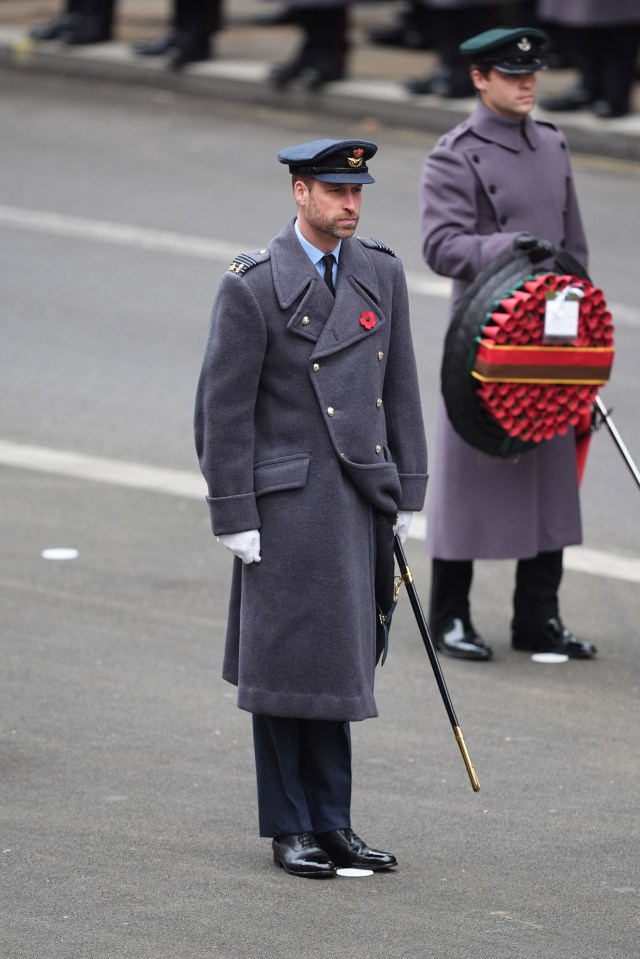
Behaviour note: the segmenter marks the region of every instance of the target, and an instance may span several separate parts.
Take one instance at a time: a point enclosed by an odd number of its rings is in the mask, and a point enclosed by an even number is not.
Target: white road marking
[[[4,226],[63,237],[69,237],[127,246],[131,248],[229,263],[239,252],[249,252],[256,248],[255,244],[225,241],[161,230],[139,227],[107,221],[61,214],[49,211],[32,210],[0,204],[0,224]],[[409,291],[413,294],[446,299],[450,295],[451,281],[437,276],[408,271],[406,275]],[[640,310],[627,304],[608,303],[616,324],[640,329]]]
[[[78,558],[79,554],[78,550],[74,548],[50,548],[44,549],[41,553],[42,558],[49,560],[68,560]]]
[[[0,465],[78,479],[100,482],[117,486],[184,497],[204,501],[206,490],[203,478],[196,473],[88,455],[67,451],[0,440]],[[570,547],[565,552],[565,569],[640,584],[640,558],[580,547]],[[410,538],[424,543],[427,522],[423,515],[415,515],[411,526]]]

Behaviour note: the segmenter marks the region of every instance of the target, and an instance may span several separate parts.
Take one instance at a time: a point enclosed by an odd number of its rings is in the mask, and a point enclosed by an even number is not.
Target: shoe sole
[[[327,879],[334,878],[336,874],[335,871],[317,871],[313,870],[309,871],[293,870],[288,867],[280,858],[274,855],[274,863],[289,875],[302,878],[321,879]]]

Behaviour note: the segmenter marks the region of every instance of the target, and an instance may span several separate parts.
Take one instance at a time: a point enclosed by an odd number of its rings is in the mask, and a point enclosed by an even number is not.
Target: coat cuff
[[[257,507],[255,493],[250,493],[225,497],[205,497],[209,506],[212,530],[215,536],[260,528],[260,519]]]
[[[428,474],[399,474],[402,490],[400,502],[398,508],[403,511],[409,511],[416,512],[422,510],[425,501],[428,478]]]

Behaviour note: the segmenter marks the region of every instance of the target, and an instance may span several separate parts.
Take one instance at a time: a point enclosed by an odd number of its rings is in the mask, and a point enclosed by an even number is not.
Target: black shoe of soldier
[[[512,637],[512,647],[516,650],[530,652],[547,652],[563,654],[572,659],[593,659],[597,652],[595,646],[574,636],[556,617],[548,619],[546,623],[528,630],[514,630]]]
[[[479,661],[486,661],[492,658],[492,651],[482,640],[471,624],[466,625],[461,618],[454,618],[446,628],[435,635],[434,640],[437,649],[446,655],[454,658]]]
[[[368,869],[372,871],[383,871],[397,866],[397,859],[393,854],[369,848],[366,843],[349,828],[344,828],[328,832],[317,834],[316,838],[318,843],[338,868],[353,868]]]
[[[545,110],[552,112],[567,112],[576,111],[589,106],[593,103],[593,96],[588,90],[581,86],[575,86],[562,94],[545,98],[540,101],[540,107]]]
[[[288,874],[304,878],[333,878],[336,873],[336,867],[327,854],[318,844],[315,836],[311,833],[306,833],[277,836],[272,841],[274,863],[284,869]]]
[[[192,63],[207,61],[213,57],[213,51],[211,43],[208,37],[204,36],[178,38],[176,43],[169,52],[169,58],[168,65],[170,70],[179,71],[185,66]]]
[[[60,39],[66,45],[87,45],[107,42],[112,39],[112,33],[111,26],[103,21],[103,17],[90,16],[80,16],[73,27],[62,35]]]
[[[171,52],[177,45],[177,32],[173,29],[169,29],[168,31],[152,40],[135,42],[132,46],[133,51],[138,55],[145,56],[164,56]]]
[[[65,12],[46,23],[32,28],[28,32],[28,36],[37,41],[44,41],[61,39],[65,34],[73,30],[82,19],[78,14]]]

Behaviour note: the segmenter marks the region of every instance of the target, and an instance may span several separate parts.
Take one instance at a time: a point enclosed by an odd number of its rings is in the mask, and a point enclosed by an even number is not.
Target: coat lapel
[[[286,327],[293,333],[314,342],[318,340],[334,304],[334,299],[311,261],[303,249],[297,237],[291,220],[281,232],[269,245],[274,287],[279,305],[283,311],[288,312],[295,303],[295,309],[290,314]]]
[[[317,357],[335,352],[357,341],[373,335],[385,324],[386,320],[381,310],[378,278],[370,257],[357,239],[343,241],[340,254],[336,292],[333,306],[320,335],[313,355]]]

